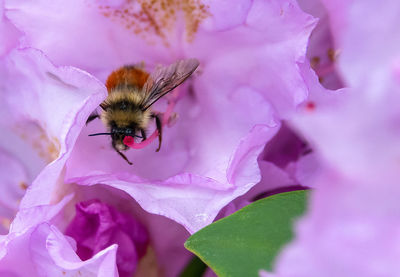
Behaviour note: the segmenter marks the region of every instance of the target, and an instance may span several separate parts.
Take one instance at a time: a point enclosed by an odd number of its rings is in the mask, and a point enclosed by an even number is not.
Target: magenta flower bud
[[[135,220],[132,216],[121,213],[112,207],[94,199],[76,204],[76,215],[67,228],[65,234],[74,238],[77,244],[77,253],[82,260],[90,259],[93,255],[114,244],[118,244],[117,257],[117,265],[120,276],[131,276],[135,271],[139,260],[145,254],[148,243],[148,235],[145,227]]]

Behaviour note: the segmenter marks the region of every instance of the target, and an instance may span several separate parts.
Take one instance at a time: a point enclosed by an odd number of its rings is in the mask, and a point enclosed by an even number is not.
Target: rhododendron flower
[[[57,176],[65,162],[64,182],[88,186],[104,184],[127,192],[148,212],[166,216],[182,224],[189,232],[193,232],[212,222],[221,208],[259,182],[261,177],[257,159],[266,144],[279,129],[281,119],[289,118],[309,94],[298,65],[304,61],[308,37],[315,24],[314,18],[302,12],[294,1],[212,1],[201,3],[197,1],[170,2],[168,7],[162,2],[105,1],[55,1],[41,0],[34,3],[30,1],[5,1],[6,16],[22,33],[21,46],[39,48],[58,66],[72,65],[87,71],[103,83],[112,70],[126,64],[136,64],[144,61],[147,70],[151,71],[157,63],[168,64],[180,58],[196,58],[201,62],[198,72],[180,88],[174,111],[177,117],[174,126],[164,128],[163,144],[159,153],[154,152],[156,145],[151,145],[139,150],[130,150],[127,155],[134,165],[130,166],[112,150],[108,137],[88,137],[89,134],[103,131],[105,127],[98,120],[83,128],[83,121],[95,108],[92,104],[102,102],[97,98],[91,98],[91,104],[79,109],[79,120],[70,127],[68,134],[71,139],[66,146],[62,161],[55,167],[46,167],[20,204],[24,208],[49,204],[54,195],[62,195],[63,188],[55,188],[55,183],[46,178]],[[154,109],[164,113],[166,101],[161,100]],[[235,7],[227,16],[226,7]],[[64,145],[64,137],[59,144]]]
[[[183,243],[188,235],[184,228],[173,222],[162,217],[145,213],[126,196],[117,191],[107,188],[96,186],[88,188],[73,186],[76,194],[67,196],[55,205],[39,206],[20,210],[12,224],[8,235],[0,237],[1,248],[0,257],[0,274],[13,274],[17,276],[58,276],[79,274],[83,276],[133,276],[149,276],[153,274],[163,274],[163,276],[177,276],[190,257],[189,253],[183,247]],[[25,266],[16,266],[22,258]]]
[[[293,124],[311,143],[322,164],[322,169],[314,181],[319,186],[312,195],[310,211],[299,223],[297,229],[297,238],[289,244],[278,259],[275,268],[276,276],[372,276],[398,276],[400,268],[398,264],[399,250],[399,210],[398,199],[400,195],[399,184],[400,132],[399,123],[400,113],[399,48],[400,34],[398,30],[400,5],[399,1],[386,1],[384,5],[375,1],[324,1],[330,19],[330,28],[334,36],[335,47],[340,51],[336,67],[346,88],[336,92],[328,91],[317,84],[317,78],[305,68],[304,75],[310,84],[311,98],[314,102],[314,107],[311,111],[306,105],[300,116],[293,119]],[[263,276],[274,276],[265,272]]]
[[[54,206],[38,206],[33,208],[20,210],[12,224],[8,235],[0,237],[1,248],[0,257],[0,272],[1,276],[60,276],[68,274],[79,274],[85,276],[117,276],[115,263],[117,247],[113,245],[105,249],[86,261],[81,261],[75,252],[76,246],[75,242],[71,238],[65,237],[56,226],[57,216],[71,198],[70,195]]]
[[[165,219],[138,212],[144,227],[136,222],[137,215],[132,212],[140,209],[133,205],[131,198],[124,195],[116,197],[109,191],[94,186],[86,191],[82,191],[72,184],[64,185],[62,179],[62,169],[75,137],[69,133],[76,128],[85,124],[86,117],[98,104],[106,92],[105,87],[86,73],[72,67],[54,67],[40,51],[32,49],[12,50],[1,59],[2,87],[1,95],[5,103],[1,120],[2,128],[1,145],[7,147],[0,151],[1,172],[0,181],[2,192],[0,199],[1,232],[0,275],[33,276],[55,276],[64,272],[80,274],[87,276],[112,276],[119,270],[119,276],[129,275],[135,271],[145,276],[151,271],[162,271],[167,276],[176,276],[191,257],[182,245],[188,235],[183,228]],[[52,197],[51,201],[56,202],[71,191],[75,193],[74,201],[80,208],[90,201],[97,203],[94,199],[101,199],[102,203],[97,205],[102,222],[97,229],[92,228],[93,233],[83,234],[74,232],[82,223],[83,213],[89,214],[88,209],[80,209],[73,220],[75,211],[70,196],[56,205],[44,205],[22,208],[9,226],[18,210],[18,204],[29,185],[28,191],[34,190],[45,181],[49,189],[43,197]],[[58,124],[51,125],[49,121],[55,118],[62,118]],[[51,142],[63,141],[59,149]],[[90,246],[90,253],[82,250],[83,246]],[[22,258],[24,262],[24,267],[17,266]],[[121,205],[124,211],[118,211],[116,205]],[[147,234],[151,239],[147,244],[146,240]],[[81,115],[80,110],[85,111],[85,116]],[[112,216],[105,216],[108,211]],[[18,83],[10,82],[17,79]],[[51,97],[56,93],[58,97]],[[138,266],[142,262],[145,266]],[[70,201],[69,206],[65,206]]]

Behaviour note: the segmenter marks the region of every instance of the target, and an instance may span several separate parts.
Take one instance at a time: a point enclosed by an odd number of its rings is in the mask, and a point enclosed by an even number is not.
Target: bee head
[[[128,146],[123,143],[124,138],[127,136],[142,138],[141,136],[134,134],[136,133],[136,129],[131,127],[119,127],[114,124],[113,124],[111,128],[110,133],[99,133],[91,134],[88,136],[108,135],[110,135],[112,139],[112,146],[120,151],[128,150]]]
[[[136,135],[136,128],[132,127],[119,127],[115,125],[114,124],[111,128],[111,132],[110,132],[112,140],[112,144],[114,148],[118,149],[119,151],[123,151],[128,149],[128,146],[123,143],[124,138],[127,136],[142,138],[141,136]]]

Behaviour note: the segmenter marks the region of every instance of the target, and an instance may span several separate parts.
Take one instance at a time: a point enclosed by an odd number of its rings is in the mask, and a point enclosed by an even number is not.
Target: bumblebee
[[[162,139],[162,123],[159,115],[151,110],[151,106],[161,98],[185,81],[196,69],[200,63],[195,59],[180,60],[168,66],[157,66],[153,73],[149,74],[139,66],[124,66],[111,73],[106,82],[106,86],[108,91],[108,96],[100,105],[102,111],[100,114],[94,113],[88,118],[87,123],[99,117],[107,128],[108,133],[95,133],[88,136],[106,135],[110,135],[112,139],[112,147],[122,158],[130,164],[132,164],[122,152],[129,148],[122,142],[126,136],[136,137],[146,141],[146,131],[151,120],[154,118],[158,132],[159,145],[156,151],[160,151]]]

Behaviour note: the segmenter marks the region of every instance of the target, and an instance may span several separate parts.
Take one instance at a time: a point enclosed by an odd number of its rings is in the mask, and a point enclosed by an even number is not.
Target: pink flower
[[[161,273],[165,276],[177,276],[191,257],[189,252],[183,248],[183,243],[189,235],[182,227],[175,223],[162,217],[145,213],[126,196],[119,191],[108,188],[96,186],[88,188],[74,186],[75,194],[67,196],[55,205],[38,206],[20,210],[13,222],[8,235],[0,236],[0,274],[14,274],[18,276],[51,276],[80,274],[84,276],[131,276],[135,272],[139,276],[147,276]],[[25,266],[17,266],[22,258]],[[92,199],[95,194],[100,200]],[[75,213],[74,202],[77,208]]]
[[[75,244],[73,240],[63,235],[58,228],[54,225],[55,217],[71,198],[70,196],[53,206],[38,206],[33,208],[21,210],[13,222],[8,235],[0,237],[1,250],[0,255],[0,274],[3,276],[55,276],[68,274],[79,274],[85,276],[95,275],[96,276],[117,276],[116,272],[115,261],[117,247],[114,245],[109,247],[90,259],[85,261],[80,260],[75,251]],[[23,266],[20,265],[23,260]]]
[[[104,131],[104,126],[99,122],[94,122],[83,128],[83,117],[87,118],[99,99],[95,97],[80,113],[79,121],[69,129],[70,139],[58,161],[43,170],[20,204],[25,208],[48,204],[55,195],[62,194],[63,187],[56,187],[53,182],[65,165],[64,182],[88,186],[103,184],[125,191],[135,199],[146,211],[168,217],[183,225],[191,233],[212,222],[222,207],[247,191],[261,179],[257,158],[266,144],[279,129],[281,119],[289,118],[309,94],[297,64],[304,61],[308,37],[316,21],[301,11],[294,1],[237,1],[233,4],[225,1],[208,1],[206,6],[197,2],[179,1],[165,9],[158,1],[152,6],[146,2],[112,1],[99,1],[91,3],[79,0],[58,2],[41,0],[34,4],[29,1],[6,1],[6,15],[23,34],[22,45],[41,49],[58,65],[74,65],[89,72],[104,83],[111,71],[125,64],[133,64],[144,60],[149,71],[158,63],[168,64],[182,57],[193,57],[199,59],[201,64],[197,74],[181,88],[174,112],[179,116],[175,125],[164,130],[163,144],[160,153],[154,153],[155,146],[151,145],[142,150],[130,150],[127,154],[134,165],[130,166],[112,150],[106,137],[87,137],[88,134]],[[155,109],[165,111],[165,104],[161,101]],[[229,15],[225,12],[228,4],[231,8]],[[106,96],[102,90],[102,100]]]
[[[40,51],[28,48],[12,51],[1,59],[0,65],[2,76],[6,76],[1,83],[4,115],[1,119],[2,134],[0,138],[1,145],[7,148],[0,151],[1,172],[0,179],[2,194],[0,198],[1,234],[8,234],[0,237],[0,275],[13,274],[24,276],[53,276],[67,272],[73,274],[114,276],[119,269],[121,277],[126,272],[138,271],[145,276],[151,270],[164,272],[166,276],[177,276],[190,257],[189,252],[184,249],[183,243],[189,234],[177,224],[157,216],[151,216],[135,206],[131,198],[123,194],[96,186],[86,188],[63,183],[63,167],[79,130],[85,123],[87,115],[99,104],[106,92],[104,86],[87,74],[73,67],[54,67]],[[74,209],[69,192],[75,193],[73,203],[81,203],[96,198],[107,204],[99,205],[102,211],[108,210],[113,216],[107,217],[101,212],[102,219],[108,220],[111,237],[107,240],[104,233],[97,232],[91,237],[86,237],[86,242],[93,239],[91,255],[81,256],[82,236],[76,235],[70,228],[67,233],[67,226],[77,226],[76,220],[82,219],[82,214],[78,214],[74,221]],[[28,193],[36,194],[35,190],[46,186],[48,190],[36,196],[59,204],[35,205],[26,208],[17,206],[28,185]],[[146,232],[152,240],[147,245],[144,241]],[[22,258],[25,262],[23,267],[17,266]],[[121,242],[125,238],[132,240],[130,248],[128,241]],[[127,268],[125,259],[131,259]],[[139,216],[143,226],[137,223]],[[95,241],[96,234],[100,241]],[[58,124],[50,120],[58,120]],[[135,227],[138,232],[134,234]],[[71,235],[75,240],[65,234]],[[56,93],[57,97],[51,97]]]
[[[388,1],[384,4],[373,1],[324,1],[330,17],[330,28],[334,36],[335,46],[340,52],[336,67],[346,88],[335,92],[328,91],[318,85],[316,76],[304,68],[304,75],[310,85],[311,97],[316,107],[311,111],[305,106],[300,115],[292,124],[309,140],[321,163],[322,169],[313,182],[319,186],[312,195],[310,211],[297,225],[297,238],[286,247],[277,261],[275,273],[279,277],[294,276],[399,276],[399,208],[398,201],[400,194],[399,186],[400,132],[399,65],[400,51],[396,46],[400,40],[400,32],[398,32],[400,3],[396,1]]]

